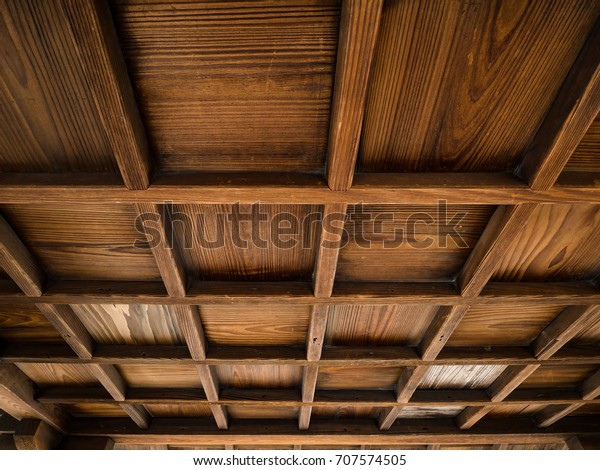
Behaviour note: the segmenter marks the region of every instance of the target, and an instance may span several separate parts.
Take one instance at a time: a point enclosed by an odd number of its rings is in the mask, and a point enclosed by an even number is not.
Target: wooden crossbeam
[[[105,281],[51,281],[41,297],[27,297],[15,287],[11,281],[0,281],[0,304],[14,306],[40,303],[47,304],[84,304],[123,303],[162,305],[235,304],[270,305],[277,304],[314,305],[318,304],[337,305],[380,305],[409,304],[434,306],[471,305],[587,305],[600,303],[600,290],[592,282],[580,281],[544,283],[540,282],[507,283],[497,282],[488,283],[479,297],[469,298],[460,296],[452,283],[444,282],[420,283],[376,282],[336,282],[334,292],[330,298],[318,298],[313,295],[311,284],[307,282],[192,282],[185,298],[169,297],[162,282],[140,281],[119,282]]]
[[[63,435],[46,422],[34,419],[24,419],[19,424],[13,437],[16,449],[21,450],[46,450],[55,449],[62,439]]]
[[[45,279],[45,274],[26,246],[23,243],[5,219],[0,214],[0,267],[4,270],[26,295],[34,297],[39,297],[43,291]]]
[[[568,417],[552,426],[542,429],[536,428],[529,418],[494,419],[482,421],[475,429],[459,432],[451,419],[404,420],[387,431],[379,431],[372,420],[332,420],[313,419],[309,430],[298,430],[296,422],[291,420],[238,420],[232,423],[228,430],[215,432],[212,420],[197,418],[170,419],[164,418],[155,418],[148,429],[143,431],[121,419],[75,419],[70,433],[75,436],[98,436],[109,437],[122,444],[211,445],[231,444],[236,445],[276,445],[280,444],[317,445],[427,445],[433,442],[440,444],[561,444],[574,435],[585,437],[600,434],[600,423],[592,418],[576,418]]]
[[[328,298],[332,294],[337,266],[340,247],[342,240],[345,219],[347,208],[347,204],[329,204],[324,206],[322,220],[322,226],[320,239],[316,257],[315,267],[313,277],[313,290],[316,297]]]
[[[600,21],[598,21],[589,36],[583,48],[572,67],[537,133],[516,172],[528,181],[531,188],[538,190],[551,188],[559,177],[564,167],[596,116],[600,113]]]
[[[29,418],[33,417],[41,419],[63,433],[67,432],[68,426],[68,418],[66,413],[58,406],[49,404],[48,405],[39,403],[34,397],[35,393],[35,385],[22,371],[12,364],[0,364],[0,408],[15,418],[20,419],[24,417]]]
[[[348,0],[342,3],[342,7],[333,100],[331,109],[330,130],[327,163],[327,179],[329,187],[334,190],[347,190],[351,187],[356,164],[369,78],[384,0]]]
[[[147,237],[148,241],[167,291],[170,296],[175,297],[184,297],[186,293],[187,278],[182,259],[180,253],[173,236],[173,229],[167,205],[159,205],[148,203],[138,203],[135,206],[139,219]]]
[[[95,342],[75,312],[67,305],[58,305],[36,304],[39,310],[61,335],[81,360],[89,360],[93,357]],[[147,428],[150,419],[150,415],[143,406],[126,404],[122,403],[126,394],[126,384],[114,365],[108,364],[86,364],[82,366],[102,384],[120,406],[140,428]]]
[[[94,96],[96,107],[104,125],[107,137],[127,188],[143,190],[149,186],[151,166],[148,144],[143,124],[135,100],[126,65],[124,61],[108,4],[100,0],[81,2],[75,2],[68,0],[59,0],[60,6],[64,11],[78,47],[78,51],[85,69],[86,78]]]

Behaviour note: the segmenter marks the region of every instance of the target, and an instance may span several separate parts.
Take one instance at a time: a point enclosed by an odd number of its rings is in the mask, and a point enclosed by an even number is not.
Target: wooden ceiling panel
[[[346,418],[352,419],[359,418],[367,418],[376,419],[382,408],[365,406],[316,406],[312,408],[312,415],[316,418],[320,417],[325,418],[343,419]]]
[[[97,344],[137,344],[141,345],[150,344],[167,345],[186,344],[170,306],[125,304],[105,304],[103,305],[72,305],[73,309]]]
[[[143,233],[138,233],[135,228],[136,211],[129,205],[77,204],[32,204],[30,205],[3,205],[0,210],[43,267],[50,277],[57,279],[126,280],[160,280],[160,274]]]
[[[600,113],[588,129],[585,135],[573,153],[564,169],[566,171],[579,171],[584,172],[593,171],[600,172]]]
[[[360,306],[355,305],[337,305],[330,308],[326,333],[326,343],[335,346],[364,346],[417,345],[422,338],[427,328],[433,319],[437,310],[436,306],[396,305]]]
[[[212,415],[209,405],[202,404],[184,405],[167,405],[163,404],[159,405],[154,404],[150,405],[145,405],[145,407],[153,417],[208,417]]]
[[[62,342],[62,338],[56,330],[46,319],[34,305],[16,305],[12,306],[4,305],[0,305],[0,340],[6,340],[14,342],[24,341],[41,342]]]
[[[0,172],[116,172],[117,168],[103,125],[94,103],[94,97],[85,76],[84,67],[65,13],[57,0],[50,0],[42,2],[23,2],[16,0],[6,0],[0,4],[0,42],[3,52],[0,61]]]
[[[509,416],[514,416],[518,415],[523,416],[532,416],[540,411],[546,407],[543,405],[502,405],[493,407],[487,416],[491,418],[503,418]]]
[[[338,263],[337,275],[336,279],[344,281],[369,281],[373,280],[398,281],[415,281],[452,280],[461,269],[484,229],[494,210],[493,206],[475,205],[455,206],[442,203],[438,206],[417,206],[395,205],[380,206],[370,205],[357,205],[349,207]]]
[[[209,343],[224,345],[249,346],[301,345],[305,343],[310,319],[310,306],[278,304],[279,305],[253,306],[240,305],[232,306],[203,305],[199,309],[206,337]]]
[[[229,416],[234,419],[254,419],[258,418],[265,419],[295,419],[298,415],[299,407],[252,406],[228,406],[227,409]]]
[[[480,365],[478,366],[433,366],[429,368],[425,376],[419,385],[419,389],[486,389],[500,375],[506,366],[489,365]]]
[[[548,324],[563,310],[565,306],[556,305],[540,306],[514,305],[506,306],[502,305],[488,306],[472,306],[449,338],[446,346],[485,346],[529,345]]]
[[[579,333],[572,341],[572,343],[579,344],[598,344],[600,348],[600,322],[593,322],[590,326]]]
[[[114,0],[113,11],[123,50],[146,123],[161,169],[169,171],[322,171],[325,159],[338,35],[340,6],[337,0],[296,0],[289,2],[264,1],[172,3]]]
[[[264,365],[237,365],[233,366],[225,365],[220,365],[216,367],[218,377],[220,382],[223,387],[245,388],[270,388],[285,389],[298,388],[302,380],[302,367],[296,366]]]
[[[408,419],[431,418],[454,418],[464,409],[461,407],[452,406],[440,407],[430,407],[408,406],[407,407],[403,407],[398,416],[399,419]]]
[[[174,365],[172,364],[167,367],[163,365],[151,364],[129,364],[125,365],[120,365],[116,367],[128,386],[138,388],[150,388],[154,387],[159,388],[197,388],[202,389],[202,384],[197,369],[193,366]]]
[[[70,404],[65,406],[66,411],[74,417],[104,417],[108,418],[123,417],[128,417],[127,413],[117,404],[97,404],[80,403],[76,404]]]
[[[371,172],[396,171],[503,171],[515,168],[541,123],[600,12],[598,2],[563,3],[547,0],[530,3],[491,1],[482,3],[390,0],[385,3],[366,108],[359,158],[359,170]]]
[[[592,279],[600,274],[600,205],[557,205],[539,205],[518,235],[493,276],[493,281],[559,281]]]
[[[594,365],[568,366],[550,366],[542,365],[521,384],[519,388],[541,388],[564,387],[577,387],[598,370],[598,366]]]
[[[86,387],[97,386],[99,383],[95,376],[83,365],[34,363],[20,363],[16,365],[34,382],[39,386],[73,386]]]
[[[274,281],[309,280],[312,275],[318,237],[320,207],[297,205],[184,205],[172,207],[171,218],[176,227],[175,234],[187,272],[200,279],[209,280]]]
[[[352,390],[361,389],[381,389],[390,390],[394,388],[403,369],[396,367],[327,367],[319,367],[319,372],[317,380],[317,389],[348,389]]]

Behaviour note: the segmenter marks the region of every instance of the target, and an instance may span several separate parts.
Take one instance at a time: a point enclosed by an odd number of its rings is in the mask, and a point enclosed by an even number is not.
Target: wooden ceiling
[[[168,2],[157,0],[0,0],[0,448],[168,448],[525,449],[600,448],[600,2],[592,0],[554,1],[315,0],[212,2]]]

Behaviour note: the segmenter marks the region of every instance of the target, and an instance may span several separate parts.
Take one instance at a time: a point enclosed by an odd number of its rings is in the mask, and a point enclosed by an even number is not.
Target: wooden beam
[[[480,294],[489,280],[492,276],[506,251],[511,245],[513,241],[527,223],[536,206],[532,204],[524,204],[515,206],[504,206],[498,207],[469,257],[457,279],[457,283],[461,293],[465,297],[474,297]]]
[[[313,401],[315,393],[318,376],[319,366],[317,365],[311,365],[304,367],[302,382],[302,403],[310,403]],[[309,428],[312,409],[312,406],[301,406],[299,413],[299,429],[304,430]]]
[[[429,368],[426,366],[420,366],[416,367],[406,367],[402,372],[396,386],[396,396],[397,402],[401,402],[405,403],[409,401],[426,374]],[[383,410],[380,414],[378,421],[380,430],[387,430],[392,426],[403,407],[404,406],[396,406],[392,408]]]
[[[138,214],[138,218],[146,234],[148,241],[167,291],[170,296],[175,297],[184,297],[186,293],[186,288],[187,280],[184,265],[177,245],[173,235],[173,228],[167,205],[160,205],[148,203],[139,203],[134,205]]]
[[[163,305],[224,305],[241,304],[264,305],[280,304],[311,305],[321,304],[334,305],[377,305],[412,304],[438,306],[443,305],[587,305],[600,303],[600,291],[596,285],[586,281],[554,282],[488,283],[479,297],[470,298],[459,296],[453,283],[443,282],[422,283],[384,282],[337,282],[331,298],[316,298],[309,282],[192,282],[185,298],[169,297],[162,282],[142,281],[52,281],[41,297],[27,297],[16,289],[12,281],[0,281],[0,305],[63,304],[125,303]]]
[[[331,296],[333,289],[339,253],[344,230],[344,225],[347,208],[347,204],[329,204],[324,206],[323,213],[321,234],[317,252],[314,272],[313,277],[313,288],[315,296],[326,298]]]
[[[14,441],[16,449],[21,450],[48,450],[55,449],[62,439],[63,435],[46,422],[34,419],[24,419],[18,426],[14,435]]]
[[[11,278],[27,296],[36,297],[42,295],[45,279],[45,275],[43,271],[28,249],[23,243],[7,221],[0,214],[0,266]]]
[[[600,112],[600,21],[598,21],[589,36],[584,46],[572,67],[537,133],[517,170],[518,174],[525,178],[533,189],[548,189],[553,186],[574,151],[595,118]]]
[[[19,369],[14,364],[0,364],[0,408],[14,417],[18,419],[25,417],[36,417],[46,422],[63,433],[67,432],[68,420],[66,413],[60,408],[54,405],[45,405],[40,403],[34,398],[35,392],[35,386],[31,380]]]
[[[211,411],[219,429],[228,429],[228,416],[226,408],[221,405],[215,403],[219,401],[219,381],[214,366],[202,365],[198,365],[197,370],[199,375],[207,398],[210,404]]]
[[[201,361],[206,359],[207,343],[199,312],[195,306],[187,305],[174,305],[173,308],[178,325],[183,334],[191,356],[195,361]]]
[[[333,101],[331,111],[331,116],[327,163],[327,178],[329,187],[334,190],[348,190],[352,185],[358,151],[369,79],[382,10],[383,0],[346,0],[342,5]]]
[[[111,438],[97,437],[75,437],[67,436],[60,445],[60,449],[65,450],[113,450],[115,446],[115,442]]]
[[[423,360],[432,360],[437,357],[446,343],[450,338],[452,334],[468,311],[469,306],[444,306],[439,309],[433,322],[426,331],[419,345],[419,349]]]
[[[67,0],[59,0],[69,22],[72,33],[76,41],[87,79],[95,98],[95,104],[104,125],[108,139],[117,162],[126,188],[143,190],[149,186],[151,166],[149,149],[145,131],[136,103],[126,66],[119,44],[108,3],[101,0],[78,2]]]
[[[298,204],[396,204],[400,201],[405,204],[434,205],[444,199],[449,204],[508,205],[529,203],[600,204],[600,172],[574,172],[564,171],[555,186],[547,190],[533,190],[516,176],[506,173],[357,173],[352,188],[347,191],[331,191],[322,176],[317,174],[243,173],[182,175],[178,174],[157,175],[151,186],[146,190],[127,190],[114,174],[78,174],[75,182],[70,174],[24,174],[0,173],[0,204],[71,204],[84,203],[127,204],[144,203],[163,204],[167,201],[177,204],[250,204],[259,202],[265,204],[289,203]]]
[[[443,444],[561,444],[572,435],[593,436],[600,434],[600,423],[593,418],[574,418],[570,417],[548,428],[539,429],[527,418],[519,418],[484,420],[475,429],[459,432],[451,419],[404,420],[387,431],[379,431],[372,420],[332,420],[314,419],[309,430],[298,430],[296,420],[239,420],[232,422],[229,430],[216,432],[212,420],[200,418],[175,419],[155,418],[148,429],[143,431],[122,419],[74,419],[71,434],[75,436],[100,436],[109,437],[122,444],[211,445],[233,444],[238,445],[276,445],[281,444],[316,445],[427,445],[432,442]]]
[[[589,378],[581,385],[580,389],[583,399],[587,400],[595,398],[600,395],[600,370],[599,370]]]

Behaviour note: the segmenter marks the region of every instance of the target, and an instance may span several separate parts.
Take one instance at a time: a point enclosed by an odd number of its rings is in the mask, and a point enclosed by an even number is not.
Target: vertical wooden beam
[[[137,203],[135,206],[138,216],[141,220],[141,224],[145,232],[160,273],[168,293],[172,297],[184,297],[186,293],[186,287],[187,279],[182,259],[173,236],[173,229],[167,206],[148,203]]]
[[[215,403],[219,401],[220,388],[219,381],[214,366],[202,365],[198,365],[197,370],[203,386],[207,399],[210,404],[210,408],[219,429],[228,429],[228,417],[226,407]]]
[[[36,304],[39,310],[54,327],[79,357],[83,359],[92,359],[95,342],[75,312],[67,305]],[[115,366],[108,364],[88,364],[84,366],[105,388],[116,402],[121,402],[125,400],[127,386]],[[140,428],[144,429],[148,427],[150,419],[150,415],[142,405],[135,405],[119,403],[120,406]]]
[[[368,84],[382,10],[383,0],[344,0],[342,8],[333,101],[331,115],[327,163],[327,178],[329,187],[333,190],[347,190],[351,187],[355,168],[363,119]]]
[[[151,162],[149,148],[145,131],[137,106],[124,59],[122,53],[108,3],[101,0],[80,1],[60,0],[78,47],[88,82],[94,95],[96,107],[102,120],[113,152],[125,184],[130,189],[146,189],[150,182]]]
[[[343,235],[345,218],[347,209],[347,204],[328,204],[324,206],[323,213],[322,228],[313,277],[313,288],[315,297],[331,297],[333,289],[339,253]]]
[[[24,373],[13,364],[0,364],[0,408],[15,418],[20,419],[24,417],[36,417],[46,422],[61,432],[66,433],[68,426],[68,416],[60,407],[47,404],[41,404],[34,398],[35,392],[35,385]]]
[[[535,136],[516,172],[527,181],[532,189],[541,190],[550,189],[558,178],[569,159],[591,124],[600,111],[600,21],[598,21],[592,31],[561,87],[543,122]]]
[[[21,450],[46,450],[55,449],[62,439],[62,434],[46,422],[34,419],[24,419],[18,426],[14,435],[14,441],[16,449]]]
[[[0,265],[12,279],[27,296],[37,297],[42,295],[45,275],[42,269],[7,221],[0,214]]]

